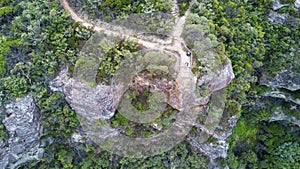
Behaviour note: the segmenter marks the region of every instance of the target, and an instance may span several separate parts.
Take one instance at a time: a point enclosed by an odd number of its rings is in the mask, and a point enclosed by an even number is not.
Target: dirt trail
[[[175,47],[172,43],[174,43],[174,39],[178,44],[178,41],[182,41],[179,43],[184,43],[180,36],[183,30],[186,16],[188,15],[189,11],[182,17],[176,19],[176,24],[171,34],[172,38],[167,40],[163,40],[156,37],[155,39],[147,37],[148,36],[139,35],[138,38],[133,38],[135,37],[131,30],[118,26],[99,21],[98,22],[97,24],[94,24],[88,20],[82,18],[76,13],[74,11],[70,6],[67,0],[60,0],[60,2],[64,8],[66,10],[70,13],[71,17],[74,21],[79,22],[83,25],[82,26],[91,28],[95,31],[99,32],[103,32],[105,34],[116,36],[120,36],[120,35],[127,38],[138,40],[139,43],[146,47],[153,49],[157,49],[157,46],[164,46],[171,50],[171,49],[177,51],[182,47],[178,48],[178,46]],[[172,12],[175,17],[178,15],[178,5],[176,1],[177,0],[174,0],[174,2]]]

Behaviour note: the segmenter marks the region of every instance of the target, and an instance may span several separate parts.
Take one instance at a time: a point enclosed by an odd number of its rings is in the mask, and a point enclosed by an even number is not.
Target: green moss
[[[167,127],[171,125],[176,119],[176,113],[178,113],[178,110],[174,109],[170,106],[168,106],[166,111],[163,112],[161,118],[161,120],[160,120],[162,124],[163,127]]]
[[[6,139],[8,135],[7,136],[7,132],[4,125],[1,123],[0,124],[0,138],[1,140],[5,140]]]
[[[11,13],[13,11],[13,7],[11,6],[1,6],[0,9],[0,14],[1,18],[3,15]]]
[[[169,74],[169,70],[167,66],[150,65],[149,65],[146,69],[150,72],[154,74],[155,76],[160,75],[167,75]]]
[[[136,109],[140,111],[146,111],[149,107],[148,101],[149,97],[151,94],[151,92],[147,91],[142,92],[144,93],[139,94],[134,98],[133,98],[132,102],[131,102]]]
[[[134,128],[132,127],[130,127],[125,130],[125,135],[129,136],[134,132]]]
[[[28,92],[30,88],[29,83],[29,79],[28,79],[23,76],[7,76],[9,77],[2,78],[2,83],[4,90],[6,94],[6,98],[13,98],[20,97],[24,95]]]
[[[147,131],[142,131],[141,134],[143,137],[149,137],[153,134],[151,132]]]
[[[226,103],[226,110],[225,110],[228,114],[230,116],[236,116],[240,115],[241,110],[241,106],[237,101],[233,100],[228,100]]]
[[[173,72],[173,68],[172,65],[175,61],[175,59],[166,54],[162,52],[153,51],[149,51],[142,57],[137,59],[137,64],[142,66],[140,69],[142,70],[146,68],[149,68],[150,70],[157,71],[163,73],[171,73]]]
[[[121,125],[122,126],[126,126],[129,122],[129,120],[125,118],[125,117],[118,113],[116,113],[111,119],[112,124],[117,127],[117,126]]]

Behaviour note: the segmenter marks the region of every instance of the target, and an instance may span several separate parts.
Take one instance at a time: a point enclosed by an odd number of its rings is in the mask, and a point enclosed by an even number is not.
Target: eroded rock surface
[[[283,71],[276,72],[274,77],[266,76],[268,75],[263,75],[261,79],[260,80],[260,85],[265,85],[272,88],[283,88],[291,91],[295,91],[300,89],[300,73],[296,73],[290,70],[283,70]]]
[[[274,91],[267,91],[261,95],[254,105],[248,110],[253,111],[255,111],[266,110],[267,114],[263,115],[266,117],[262,120],[264,120],[270,123],[275,121],[279,123],[283,123],[286,126],[292,125],[293,126],[299,126],[300,128],[300,116],[299,114],[300,106],[299,102],[300,98],[291,94],[293,92],[286,92],[288,91],[283,92],[278,89],[274,89]],[[270,105],[272,105],[271,109]]]
[[[269,122],[278,121],[285,121],[289,123],[291,123],[298,126],[299,128],[300,126],[300,119],[299,119],[295,117],[290,115],[286,115],[284,112],[280,111],[275,111],[272,116],[272,117],[269,118]]]
[[[220,65],[214,70],[218,73],[212,73],[202,76],[198,79],[198,86],[200,86],[206,83],[209,86],[210,90],[212,93],[221,89],[225,88],[235,77],[232,67],[231,61],[228,58],[227,61],[228,63],[224,65]]]
[[[275,10],[277,10],[283,7],[288,6],[290,5],[288,4],[282,4],[281,5],[280,0],[273,0],[273,5],[272,9]]]
[[[296,98],[298,97],[292,95],[291,93],[280,91],[276,90],[278,91],[267,92],[263,94],[263,96],[268,97],[270,97],[278,99],[282,99],[288,102],[291,102],[300,106],[300,98]]]
[[[283,24],[286,20],[288,18],[288,14],[280,14],[276,12],[270,12],[269,17],[268,15],[268,20],[269,20],[271,24]]]
[[[208,156],[212,159],[220,158],[226,158],[227,156],[227,151],[229,144],[225,141],[219,141],[212,143],[206,142],[201,144],[196,147],[204,154]]]
[[[117,105],[113,104],[114,95],[113,94],[112,87],[107,85],[101,84],[97,85],[96,87],[92,87],[86,82],[77,78],[69,78],[68,69],[64,68],[60,73],[61,74],[50,83],[50,88],[54,91],[58,91],[63,93],[66,95],[66,99],[71,106],[78,114],[91,120],[105,119],[109,119],[113,116],[116,109]]]
[[[272,76],[263,74],[263,75],[259,81],[260,85],[267,86],[265,92],[261,94],[261,96],[253,107],[255,109],[266,109],[270,103],[273,105],[274,109],[268,110],[271,114],[266,120],[269,122],[277,121],[277,122],[295,125],[300,126],[300,118],[299,114],[300,102],[299,94],[300,84],[300,74],[288,69],[277,72]]]
[[[226,158],[229,144],[227,140],[232,133],[232,129],[236,124],[239,117],[228,113],[225,108],[226,98],[226,94],[224,90],[219,90],[212,94],[211,99],[206,109],[207,114],[204,115],[205,120],[204,124],[196,124],[197,130],[196,135],[191,135],[188,139],[193,147],[197,150],[208,156],[212,163],[214,163],[213,161],[218,158]],[[217,126],[213,127],[210,126]]]
[[[42,128],[40,118],[40,114],[34,102],[33,98],[29,95],[4,103],[3,109],[0,109],[1,115],[6,116],[2,122],[7,130],[9,136],[2,146],[0,150],[0,168],[15,168],[22,164],[32,160],[40,160],[43,155],[44,149],[40,148],[40,144],[39,142],[42,132]]]

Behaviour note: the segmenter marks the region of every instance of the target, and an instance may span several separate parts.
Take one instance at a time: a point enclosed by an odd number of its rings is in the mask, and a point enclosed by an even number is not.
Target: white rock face
[[[292,91],[296,91],[300,89],[300,73],[297,73],[290,70],[283,70],[276,73],[274,77],[266,75],[263,75],[260,80],[260,85],[264,85],[273,88],[283,88]]]
[[[279,0],[273,0],[273,5],[272,9],[275,10],[277,10],[283,7],[288,6],[290,5],[288,4],[281,4]]]
[[[79,133],[73,133],[71,137],[72,141],[74,141],[76,143],[84,143],[84,136],[83,136]]]
[[[296,8],[300,8],[300,0],[296,0],[294,4]]]
[[[283,24],[286,20],[288,16],[288,14],[280,14],[276,12],[270,12],[269,16],[268,17],[269,22],[272,24]]]

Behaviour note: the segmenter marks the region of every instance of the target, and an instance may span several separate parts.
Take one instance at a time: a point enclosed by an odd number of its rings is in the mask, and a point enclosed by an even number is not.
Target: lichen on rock
[[[289,15],[287,14],[280,14],[276,12],[270,12],[269,17],[268,15],[268,20],[269,20],[271,24],[283,24],[287,19]]]
[[[295,91],[300,89],[300,73],[297,73],[291,70],[284,70],[276,72],[274,76],[272,76],[264,74],[263,75],[260,80],[260,85],[265,85],[272,88],[283,88],[291,91]]]
[[[284,7],[289,6],[289,4],[282,4],[281,5],[280,0],[273,0],[273,5],[272,9],[275,10],[277,10]]]
[[[42,127],[40,117],[40,113],[37,108],[33,99],[31,95],[28,95],[23,97],[12,100],[6,102],[0,110],[2,115],[6,116],[5,117],[2,122],[7,130],[9,136],[2,146],[0,150],[0,168],[16,168],[22,164],[32,160],[37,161],[41,160],[44,152],[44,148],[40,148],[40,139],[42,132]]]

